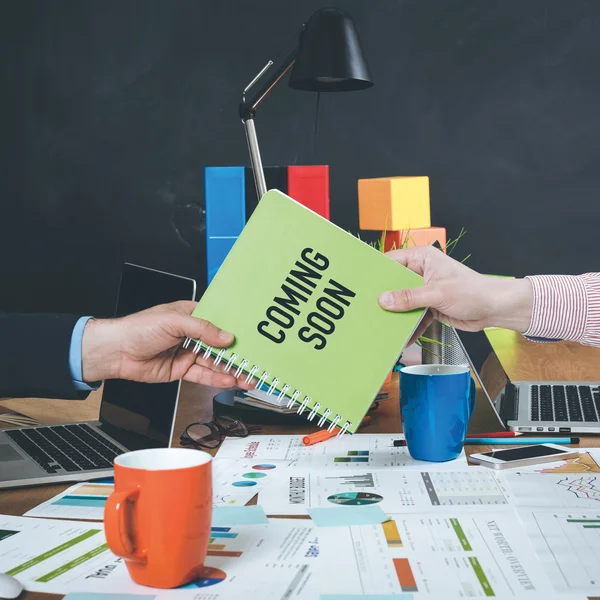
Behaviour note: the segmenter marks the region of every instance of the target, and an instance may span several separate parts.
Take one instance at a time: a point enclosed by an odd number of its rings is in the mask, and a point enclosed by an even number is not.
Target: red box
[[[439,242],[444,252],[446,252],[446,229],[439,227],[430,227],[421,229],[390,231],[386,231],[384,247],[385,252],[403,247],[410,247],[431,245],[435,241]]]
[[[329,220],[330,216],[329,177],[329,169],[328,165],[319,165],[315,166],[288,166],[288,195],[292,198],[325,218]]]

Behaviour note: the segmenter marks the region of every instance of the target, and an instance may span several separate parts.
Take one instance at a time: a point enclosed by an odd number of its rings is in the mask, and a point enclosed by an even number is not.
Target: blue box
[[[212,280],[245,225],[246,219],[246,194],[245,167],[205,167],[205,202],[206,236],[207,276],[208,284]]]
[[[215,237],[211,238],[207,237],[207,250],[206,254],[207,260],[207,281],[210,283],[228,254],[237,239],[237,236],[224,238]]]

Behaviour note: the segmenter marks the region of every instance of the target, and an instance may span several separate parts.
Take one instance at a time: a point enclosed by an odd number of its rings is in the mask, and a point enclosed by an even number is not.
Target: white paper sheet
[[[460,511],[509,509],[511,504],[509,495],[499,486],[493,472],[489,469],[472,467],[467,470],[451,471],[402,471],[393,469],[360,471],[289,469],[277,473],[265,493],[259,493],[259,501],[269,515],[305,515],[307,508],[324,507],[338,507],[377,504],[386,512],[424,512],[452,507]]]
[[[322,593],[375,594],[413,593],[415,598],[429,598],[428,594],[437,593],[444,597],[529,596],[553,597],[543,569],[523,535],[519,523],[512,512],[490,513],[473,516],[444,511],[435,514],[419,515],[394,514],[392,523],[377,525],[329,528],[318,531],[322,557]]]
[[[574,474],[508,473],[498,473],[497,478],[510,492],[516,506],[549,507],[600,510],[600,474]]]
[[[65,594],[70,591],[151,595],[160,598],[187,598],[195,600],[232,600],[242,598],[279,599],[285,597],[311,600],[318,596],[314,575],[319,552],[315,529],[309,520],[273,520],[267,525],[250,525],[213,529],[215,550],[210,549],[206,563],[207,569],[202,579],[186,587],[175,590],[162,590],[140,586],[132,582],[123,561],[112,554],[107,547],[101,526],[79,522],[0,516],[0,554],[3,570],[13,575],[30,591]]]
[[[548,577],[558,592],[579,592],[593,596],[600,596],[600,508],[596,511],[582,511],[519,509],[519,516],[525,527],[525,531],[544,567]]]
[[[294,467],[315,469],[360,470],[365,468],[374,469],[394,468],[422,470],[456,470],[469,468],[464,452],[455,460],[442,463],[433,463],[415,460],[410,455],[406,447],[393,447],[394,440],[404,440],[403,434],[355,434],[337,437],[309,446],[302,445],[302,436],[294,435],[255,435],[244,438],[226,438],[218,452],[217,457],[227,459],[283,460],[292,462]]]

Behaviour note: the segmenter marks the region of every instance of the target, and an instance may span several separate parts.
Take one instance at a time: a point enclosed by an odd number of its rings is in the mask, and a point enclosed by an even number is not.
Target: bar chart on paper
[[[394,441],[403,436],[397,435],[384,435],[362,434],[357,436],[344,436],[330,440],[327,444],[321,444],[313,446],[312,454],[301,457],[298,461],[297,466],[327,469],[333,469],[341,471],[356,471],[360,469],[384,469],[396,467],[417,470],[423,468],[423,463],[412,458],[406,447],[394,446]],[[457,465],[456,469],[468,466],[463,455],[451,463]],[[441,468],[448,469],[448,464]]]
[[[232,549],[232,545],[238,537],[238,533],[233,531],[231,527],[211,527],[207,556],[216,556],[232,558],[238,558],[242,556],[243,552],[237,549]]]
[[[520,515],[532,540],[535,549],[556,589],[562,592],[579,592],[597,596],[600,592],[600,512],[532,511],[522,510]]]

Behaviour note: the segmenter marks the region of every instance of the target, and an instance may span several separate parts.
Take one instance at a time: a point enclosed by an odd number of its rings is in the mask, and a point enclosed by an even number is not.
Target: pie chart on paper
[[[328,501],[334,504],[351,506],[375,504],[381,502],[384,498],[380,495],[367,492],[346,492],[332,495],[327,498]]]

